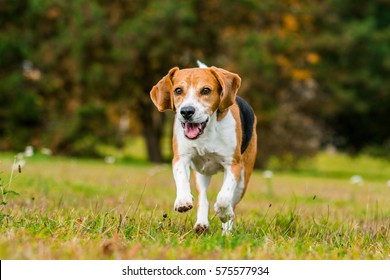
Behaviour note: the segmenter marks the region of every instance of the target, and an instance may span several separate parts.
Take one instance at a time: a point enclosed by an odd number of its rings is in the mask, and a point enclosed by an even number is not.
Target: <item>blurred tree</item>
[[[163,161],[161,150],[161,139],[163,134],[165,114],[160,114],[150,101],[149,93],[153,85],[167,73],[170,67],[177,65],[189,66],[194,60],[192,54],[199,45],[195,31],[196,19],[193,7],[195,1],[188,1],[178,4],[173,1],[145,1],[141,6],[132,5],[122,1],[111,1],[110,4],[106,4],[107,16],[111,21],[113,31],[111,38],[113,45],[113,56],[117,62],[116,69],[113,79],[118,79],[120,87],[117,92],[128,105],[131,110],[136,113],[137,119],[142,125],[142,131],[146,144],[149,160],[155,162]],[[131,6],[136,13],[127,10]]]
[[[258,136],[259,155],[256,163],[256,167],[265,167],[271,157],[277,157],[286,166],[294,166],[299,159],[313,155],[320,148],[321,130],[321,124],[312,112],[319,102],[317,91],[318,87],[312,70],[313,66],[319,62],[319,57],[307,42],[312,34],[312,23],[310,7],[303,1],[287,0],[283,1],[250,1],[238,2],[229,5],[229,9],[224,10],[227,14],[221,16],[233,20],[222,31],[222,41],[229,49],[231,63],[237,63],[230,67],[237,69],[244,80],[240,93],[247,98],[257,114],[258,124]]]
[[[385,123],[390,119],[390,58],[390,1],[386,0],[372,1],[354,1],[350,0],[338,1],[325,1],[318,5],[316,11],[316,27],[318,34],[313,42],[321,57],[321,65],[315,70],[324,98],[321,114],[331,133],[327,140],[340,148],[355,153],[373,147],[389,156],[390,152],[390,131]]]
[[[170,1],[95,1],[79,0],[66,3],[62,1],[35,0],[27,2],[23,1],[16,1],[12,4],[2,4],[1,9],[3,22],[8,28],[4,35],[3,51],[5,57],[10,56],[8,68],[12,67],[12,71],[5,70],[2,76],[4,91],[10,96],[12,87],[21,88],[29,79],[33,97],[41,101],[42,112],[36,116],[38,125],[45,125],[42,129],[48,136],[47,142],[53,150],[74,154],[93,154],[96,145],[102,141],[115,143],[118,137],[99,137],[102,126],[93,121],[94,118],[101,119],[101,110],[91,110],[91,108],[111,107],[114,115],[130,110],[142,129],[148,150],[149,160],[157,162],[162,161],[160,140],[162,135],[164,115],[157,113],[149,98],[149,90],[168,70],[172,65],[187,65],[195,60],[191,53],[198,47],[194,26],[196,25],[193,6],[196,1],[189,1],[180,5]],[[31,136],[31,132],[18,122],[4,119],[4,128],[0,127],[0,136],[15,127]],[[29,69],[41,73],[37,78],[22,77],[21,67],[24,60],[40,69]],[[105,123],[104,129],[112,132],[114,123]],[[3,114],[4,118],[12,118],[12,114],[5,110]],[[28,99],[28,93],[24,87],[21,96]],[[27,102],[14,102],[15,106],[21,106]],[[6,95],[2,95],[5,104],[9,103]],[[18,33],[24,34],[23,39],[18,39]],[[18,77],[14,79],[7,76],[10,71],[12,76]],[[28,117],[30,126],[34,118]],[[91,145],[78,145],[78,141]],[[94,138],[99,141],[82,141]],[[28,137],[20,140],[28,143]],[[83,112],[89,111],[87,118]],[[112,119],[121,119],[113,115]],[[14,46],[20,49],[15,51]]]
[[[19,149],[28,143],[49,146],[56,151],[79,155],[96,155],[96,148],[100,143],[120,145],[124,134],[123,118],[132,115],[130,125],[135,133],[140,131],[145,139],[149,161],[162,162],[161,143],[166,115],[157,112],[149,98],[150,88],[174,66],[193,67],[197,59],[239,73],[244,80],[240,92],[253,105],[258,118],[259,152],[257,166],[264,167],[272,156],[276,156],[286,164],[293,164],[297,159],[314,154],[325,140],[323,132],[327,130],[339,147],[358,151],[370,145],[382,145],[389,142],[389,129],[379,121],[389,118],[389,85],[388,80],[390,65],[388,0],[357,3],[350,0],[307,1],[303,0],[260,1],[194,0],[182,2],[163,0],[132,1],[76,0],[66,2],[58,0],[0,1],[0,64],[0,149]]]
[[[24,16],[26,16],[26,10],[22,1],[14,1],[8,2],[0,1],[0,24],[1,28],[0,35],[0,126],[0,149],[23,149],[27,143],[33,143],[37,142],[42,132],[41,126],[44,120],[42,114],[42,106],[43,100],[38,96],[36,90],[31,86],[35,81],[40,78],[40,73],[28,59],[29,46],[31,41],[31,36],[25,29],[29,28],[26,24]]]
[[[148,151],[149,159],[156,162],[162,161],[160,140],[163,132],[164,114],[158,113],[150,101],[148,93],[153,85],[173,66],[192,67],[196,59],[204,59],[207,64],[221,66],[240,73],[245,82],[240,93],[250,100],[258,115],[260,136],[261,156],[257,164],[264,166],[271,154],[287,158],[295,158],[309,154],[317,147],[313,139],[317,136],[314,123],[302,110],[306,105],[306,97],[301,92],[304,87],[312,96],[315,88],[311,72],[301,63],[308,50],[301,45],[299,31],[301,19],[299,1],[266,2],[246,1],[232,3],[225,0],[197,1],[188,1],[178,4],[172,1],[94,1],[78,0],[65,4],[61,1],[33,0],[26,6],[19,5],[24,19],[21,29],[28,35],[29,41],[21,43],[27,49],[24,56],[38,66],[43,75],[31,82],[36,98],[43,100],[44,108],[41,118],[46,120],[43,130],[52,136],[47,140],[52,148],[74,154],[93,154],[94,147],[100,142],[113,140],[109,133],[100,133],[101,127],[94,119],[103,119],[101,108],[116,108],[117,113],[126,110],[131,110],[142,128]],[[114,131],[112,123],[106,122],[103,130]],[[294,141],[290,141],[292,131],[296,132]]]

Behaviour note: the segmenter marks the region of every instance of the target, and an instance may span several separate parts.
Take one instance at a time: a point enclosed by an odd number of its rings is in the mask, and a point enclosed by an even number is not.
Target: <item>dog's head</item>
[[[241,79],[238,75],[220,68],[213,67],[205,68],[180,69],[175,67],[153,87],[150,93],[153,102],[159,111],[173,110],[177,112],[176,116],[177,120],[181,122],[185,136],[189,139],[196,139],[203,134],[205,128],[210,117],[217,111],[222,113],[230,107],[234,102],[241,83]]]

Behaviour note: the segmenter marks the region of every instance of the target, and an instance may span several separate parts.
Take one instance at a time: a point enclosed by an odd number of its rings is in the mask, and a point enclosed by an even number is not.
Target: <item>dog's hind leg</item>
[[[244,169],[241,170],[241,175],[239,181],[238,181],[235,189],[234,190],[232,202],[233,210],[235,209],[235,206],[239,203],[242,198],[245,191],[245,180]],[[233,215],[230,219],[222,223],[222,228],[224,236],[225,235],[230,235],[234,222],[234,217]]]
[[[223,224],[224,233],[228,233],[231,229],[233,224],[234,212],[234,208],[235,196],[237,191],[237,187],[240,188],[241,174],[242,169],[240,164],[235,164],[237,165],[225,167],[224,181],[221,189],[218,194],[216,202],[214,206],[215,211],[217,215]]]
[[[233,209],[234,209],[236,205],[240,202],[244,194],[245,190],[245,172],[244,167],[241,171],[241,173],[240,178],[234,191],[233,198]]]
[[[195,180],[196,188],[198,192],[198,201],[197,220],[194,228],[196,232],[201,233],[207,230],[209,226],[208,214],[209,212],[209,203],[207,197],[207,189],[209,185],[211,178],[211,176],[207,176],[195,171]]]

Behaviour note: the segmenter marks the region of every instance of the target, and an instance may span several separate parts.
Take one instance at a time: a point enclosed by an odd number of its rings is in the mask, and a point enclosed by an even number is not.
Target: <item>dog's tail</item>
[[[201,68],[207,68],[209,67],[205,64],[198,60],[197,61],[198,67]]]

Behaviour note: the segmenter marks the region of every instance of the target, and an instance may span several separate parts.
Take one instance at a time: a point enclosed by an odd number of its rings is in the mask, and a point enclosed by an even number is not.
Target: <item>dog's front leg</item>
[[[211,176],[204,175],[198,172],[195,172],[195,180],[196,186],[198,193],[198,198],[199,202],[198,203],[197,220],[194,227],[196,232],[201,233],[202,233],[208,229],[209,225],[208,215],[209,209],[209,203],[207,197],[207,189],[210,183],[211,177]]]
[[[218,194],[216,202],[214,206],[215,211],[222,223],[224,234],[228,234],[232,228],[234,215],[233,204],[234,195],[237,187],[238,182],[240,181],[241,167],[239,164],[233,166],[229,166],[225,167],[224,180],[221,190]]]
[[[176,199],[174,205],[175,211],[181,212],[185,212],[193,208],[193,196],[191,195],[190,182],[189,183],[190,175],[190,158],[182,158],[173,162],[173,173],[176,185],[177,193]]]

